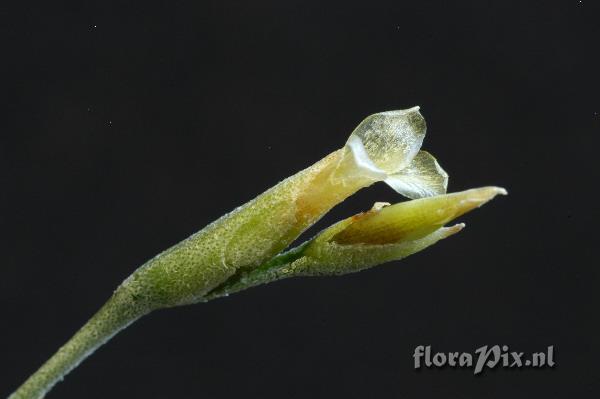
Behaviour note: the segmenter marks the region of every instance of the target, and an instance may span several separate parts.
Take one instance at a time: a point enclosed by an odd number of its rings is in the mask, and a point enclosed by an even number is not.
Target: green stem
[[[255,286],[269,283],[287,277],[282,271],[293,262],[303,256],[304,251],[310,242],[309,240],[299,246],[280,254],[258,267],[250,271],[242,271],[232,276],[222,284],[211,291],[202,298],[204,302],[229,295]]]
[[[121,330],[145,314],[149,312],[149,307],[139,303],[129,290],[120,287],[99,311],[63,346],[12,394],[8,399],[34,399],[43,398],[48,391],[67,374],[87,357]]]

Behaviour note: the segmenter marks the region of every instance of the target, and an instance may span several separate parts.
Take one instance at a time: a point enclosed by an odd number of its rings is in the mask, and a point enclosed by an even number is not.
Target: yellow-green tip
[[[492,199],[497,195],[506,195],[507,191],[503,188],[490,186],[460,192],[408,201],[389,206],[375,207],[370,211],[355,216],[350,219],[350,224],[332,236],[331,240],[338,244],[344,245],[353,244],[389,244],[422,237],[436,230],[452,220],[484,204]]]
[[[393,205],[378,203],[370,211],[356,215],[340,222],[323,231],[308,243],[302,258],[293,263],[290,272],[294,275],[344,274],[357,271],[387,262],[404,258],[428,247],[443,239],[460,231],[465,225],[461,223],[448,227],[443,226],[469,211],[481,206],[499,194],[507,194],[505,189],[498,187],[484,187],[455,193],[408,201]]]

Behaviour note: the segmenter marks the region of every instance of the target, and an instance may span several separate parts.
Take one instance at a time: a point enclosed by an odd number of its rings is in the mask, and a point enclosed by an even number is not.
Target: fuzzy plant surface
[[[498,194],[507,194],[503,188],[489,186],[446,195],[448,176],[432,155],[420,149],[426,132],[426,124],[417,106],[409,109],[373,114],[362,121],[351,134],[345,145],[309,167],[284,180],[254,199],[223,216],[203,229],[146,262],[125,279],[99,311],[64,345],[11,395],[10,399],[42,399],[51,388],[82,361],[121,330],[148,313],[158,309],[204,302],[259,285],[294,276],[337,275],[355,272],[380,264],[409,256],[461,230],[465,224],[445,225],[465,213],[485,203]],[[361,189],[381,181],[411,200],[396,204],[376,203],[371,210],[338,222],[297,247],[285,250],[295,239],[333,207]]]

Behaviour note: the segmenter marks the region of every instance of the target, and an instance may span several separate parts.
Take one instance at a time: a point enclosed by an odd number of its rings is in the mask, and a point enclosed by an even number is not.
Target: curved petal
[[[354,164],[358,169],[360,174],[367,176],[377,181],[384,180],[388,175],[376,165],[365,149],[362,139],[355,135],[351,135],[346,143],[346,147],[350,150],[353,158]]]
[[[441,167],[433,156],[425,151],[419,151],[410,164],[398,173],[388,176],[384,181],[396,191],[409,198],[414,199],[438,195],[446,193],[448,181],[448,175]]]
[[[425,120],[419,112],[419,107],[414,107],[406,110],[391,111],[374,114],[364,119],[352,133],[346,145],[352,152],[358,166],[362,168],[369,174],[380,173],[389,175],[396,173],[409,165],[421,147],[426,131]]]

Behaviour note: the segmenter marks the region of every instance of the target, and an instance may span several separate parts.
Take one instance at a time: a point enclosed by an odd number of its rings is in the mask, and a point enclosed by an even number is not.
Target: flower
[[[349,273],[413,254],[462,229],[462,224],[444,228],[445,223],[507,191],[496,187],[487,187],[445,195],[448,177],[431,155],[420,150],[426,129],[424,119],[415,107],[407,110],[384,112],[369,116],[353,131],[344,147],[330,154],[312,166],[286,179],[267,191],[145,263],[120,285],[107,302],[79,331],[13,393],[10,398],[40,398],[77,365],[121,330],[152,310],[204,301],[272,281],[293,276]],[[378,202],[370,211],[339,222],[300,246],[284,253],[279,253],[331,208],[358,190],[378,181],[384,181],[398,192],[414,200],[390,206]]]
[[[346,146],[353,154],[356,164],[366,173],[370,173],[378,181],[384,181],[400,194],[412,199],[442,194],[446,192],[448,181],[448,176],[432,155],[425,151],[420,150],[426,131],[425,120],[419,112],[419,107],[415,107],[405,110],[391,111],[375,114],[368,117],[358,126],[348,139]]]
[[[445,193],[448,177],[433,157],[420,149],[426,130],[425,121],[416,107],[405,110],[384,112],[371,115],[362,121],[352,133],[344,147],[332,153],[308,168],[286,179],[252,200],[214,222],[195,234],[152,259],[138,269],[123,285],[151,308],[174,306],[198,302],[209,292],[237,274],[255,269],[282,251],[304,231],[337,204],[360,189],[379,181],[384,181],[401,194],[411,198],[416,198]]]

